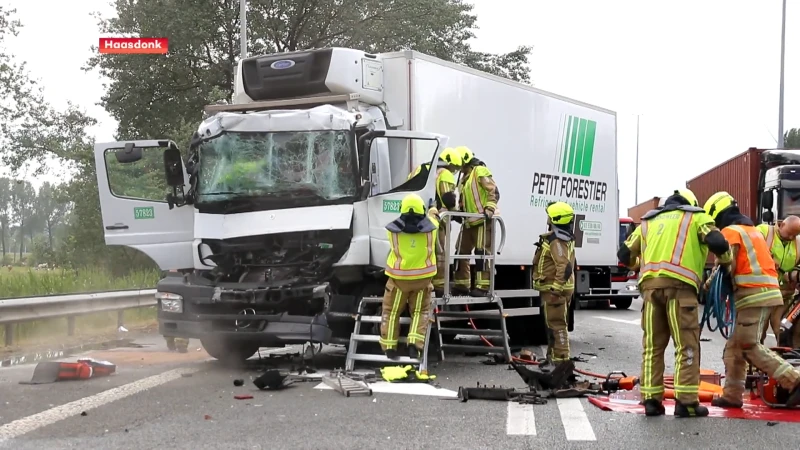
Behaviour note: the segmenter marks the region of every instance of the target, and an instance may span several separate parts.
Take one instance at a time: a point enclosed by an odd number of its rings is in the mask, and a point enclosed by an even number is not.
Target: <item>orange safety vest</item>
[[[735,263],[734,282],[739,288],[779,288],[776,268],[769,248],[761,232],[755,226],[739,225],[732,225],[722,229],[722,233],[731,246],[738,245],[739,247]]]

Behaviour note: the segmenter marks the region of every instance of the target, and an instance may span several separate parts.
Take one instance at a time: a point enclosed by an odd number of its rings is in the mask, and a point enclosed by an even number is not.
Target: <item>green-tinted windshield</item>
[[[347,131],[312,131],[308,132],[239,133],[226,133],[200,145],[199,152],[199,168],[198,200],[202,202],[225,200],[241,196],[253,196],[274,194],[297,195],[314,195],[327,200],[332,200],[353,196],[357,193],[353,163],[352,134]]]

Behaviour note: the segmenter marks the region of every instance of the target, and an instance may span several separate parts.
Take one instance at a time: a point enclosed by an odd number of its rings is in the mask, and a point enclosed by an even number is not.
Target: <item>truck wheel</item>
[[[203,347],[209,355],[227,365],[240,365],[252,356],[260,347],[256,344],[243,342],[237,343],[226,341],[211,337],[200,340]]]
[[[632,304],[633,298],[631,297],[627,297],[629,298],[621,299],[617,299],[613,300],[613,303],[616,309],[626,310],[630,308]]]

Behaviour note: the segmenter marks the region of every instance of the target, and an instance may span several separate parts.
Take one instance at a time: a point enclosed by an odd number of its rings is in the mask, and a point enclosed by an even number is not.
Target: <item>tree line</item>
[[[101,104],[119,122],[116,140],[170,138],[185,149],[202,116],[203,106],[232,96],[234,71],[239,57],[239,0],[137,0],[115,0],[115,17],[97,17],[99,35],[142,36],[168,36],[170,52],[166,55],[97,55],[86,61],[85,71],[98,71],[109,80]],[[34,218],[35,202],[43,193],[33,194],[28,183],[9,183],[9,202],[3,216],[3,246],[17,251],[36,246],[37,233],[45,229],[57,232],[45,242],[70,266],[104,265],[119,272],[153,265],[147,258],[130,249],[105,247],[99,205],[91,136],[87,130],[97,122],[74,104],[59,110],[48,103],[38,81],[32,78],[18,56],[7,52],[4,43],[22,27],[13,10],[0,6],[0,161],[15,174],[24,169],[34,176],[45,173],[48,161],[70,169],[74,176],[56,189],[63,214],[57,218]],[[477,17],[472,12],[472,6],[461,0],[248,0],[248,51],[257,54],[337,46],[356,48],[370,52],[415,50],[518,81],[530,82],[528,62],[531,47],[522,45],[503,55],[475,51],[470,44],[477,28]]]

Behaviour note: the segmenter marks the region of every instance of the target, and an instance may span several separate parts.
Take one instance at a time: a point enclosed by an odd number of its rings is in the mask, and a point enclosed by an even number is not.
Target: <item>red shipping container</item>
[[[760,154],[765,150],[761,149],[751,148],[746,151],[697,176],[686,183],[687,188],[693,191],[701,208],[710,196],[719,191],[726,191],[736,199],[739,205],[741,212],[755,221],[758,197],[758,180],[760,161]]]
[[[628,216],[637,224],[641,224],[641,217],[649,211],[656,208],[660,200],[660,197],[653,197],[653,198],[643,202],[635,206],[628,208]]]

